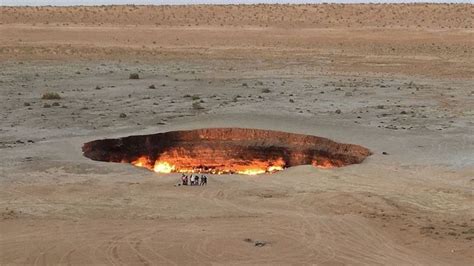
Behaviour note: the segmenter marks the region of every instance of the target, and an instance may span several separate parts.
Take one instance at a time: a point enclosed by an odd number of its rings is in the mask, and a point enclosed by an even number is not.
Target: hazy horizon
[[[204,4],[285,4],[309,4],[332,3],[471,3],[471,0],[436,0],[430,1],[416,0],[410,1],[388,0],[375,1],[351,0],[306,0],[0,0],[0,6],[45,6],[49,5],[54,6],[94,5],[122,5],[126,4],[149,5],[181,5]]]

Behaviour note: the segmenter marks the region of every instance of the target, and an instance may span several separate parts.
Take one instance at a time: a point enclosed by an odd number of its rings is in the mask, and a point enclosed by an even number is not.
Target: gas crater
[[[312,165],[319,168],[329,168],[340,167],[363,162],[365,158],[371,155],[371,150],[358,145],[338,143],[329,139],[315,136],[268,130],[237,128],[208,128],[202,129],[179,131],[173,131],[148,135],[141,135],[112,139],[95,140],[84,144],[82,148],[84,156],[97,161],[128,163],[160,173],[180,172],[185,173],[236,174],[245,174],[250,175],[276,172],[292,166],[305,165]]]

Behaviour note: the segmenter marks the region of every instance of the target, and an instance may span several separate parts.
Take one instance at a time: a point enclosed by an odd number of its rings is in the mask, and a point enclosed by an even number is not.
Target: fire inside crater
[[[84,156],[93,160],[111,162],[130,163],[138,167],[143,167],[159,173],[170,173],[174,172],[185,173],[240,174],[250,175],[275,172],[291,166],[304,165],[312,165],[319,168],[331,168],[360,163],[372,153],[368,149],[358,145],[338,143],[326,138],[314,136],[268,130],[237,128],[208,128],[194,130],[166,132],[148,135],[131,136],[122,138],[97,140],[85,143],[82,148]]]

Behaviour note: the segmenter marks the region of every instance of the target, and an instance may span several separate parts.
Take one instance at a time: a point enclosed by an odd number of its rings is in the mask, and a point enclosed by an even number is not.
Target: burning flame
[[[267,172],[273,172],[280,171],[284,169],[282,166],[269,166],[267,170]]]
[[[158,173],[169,173],[173,172],[176,168],[175,166],[170,164],[167,162],[160,162],[156,161],[154,166],[153,170]]]
[[[235,173],[246,175],[255,175],[265,173],[266,171],[262,169],[246,169],[248,170],[238,171]]]
[[[225,165],[219,162],[209,166],[203,166],[199,160],[191,158],[183,158],[171,156],[163,156],[154,161],[147,156],[142,156],[131,162],[132,165],[139,167],[143,167],[158,173],[170,173],[174,172],[185,173],[202,173],[202,172],[214,174],[231,174],[256,175],[266,173],[271,173],[283,170],[286,163],[282,158],[267,161],[259,160],[255,160],[248,162],[236,162],[230,161]],[[338,166],[338,162],[320,158],[312,161],[312,165],[317,168],[321,168],[326,169],[336,167]]]
[[[283,170],[286,162],[281,158],[270,161],[266,161],[256,160],[243,164],[242,163],[236,164],[229,163],[229,165],[217,165],[213,167],[204,167],[197,162],[192,160],[181,162],[171,157],[169,161],[159,158],[154,162],[147,156],[142,156],[131,162],[132,165],[145,168],[158,173],[169,173],[173,172],[186,173],[196,173],[205,172],[215,174],[230,174],[234,173],[246,175],[256,175],[266,173],[270,173]],[[184,164],[188,165],[187,167],[179,166]],[[171,161],[176,161],[176,163],[172,163]],[[194,163],[195,167],[192,166]]]
[[[328,160],[318,160],[320,161],[314,160],[312,163],[313,166],[317,168],[319,168],[326,169],[335,167],[335,164]]]
[[[150,169],[151,165],[152,166],[150,161],[149,160],[147,156],[141,156],[137,160],[130,162],[135,166],[140,167],[144,167]]]

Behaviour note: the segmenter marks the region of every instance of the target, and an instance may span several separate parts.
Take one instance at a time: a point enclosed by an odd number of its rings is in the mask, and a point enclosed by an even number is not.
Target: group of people
[[[207,176],[203,175],[200,176],[196,174],[191,174],[188,178],[188,175],[182,174],[181,178],[182,184],[182,185],[199,186],[203,186],[207,185]]]

